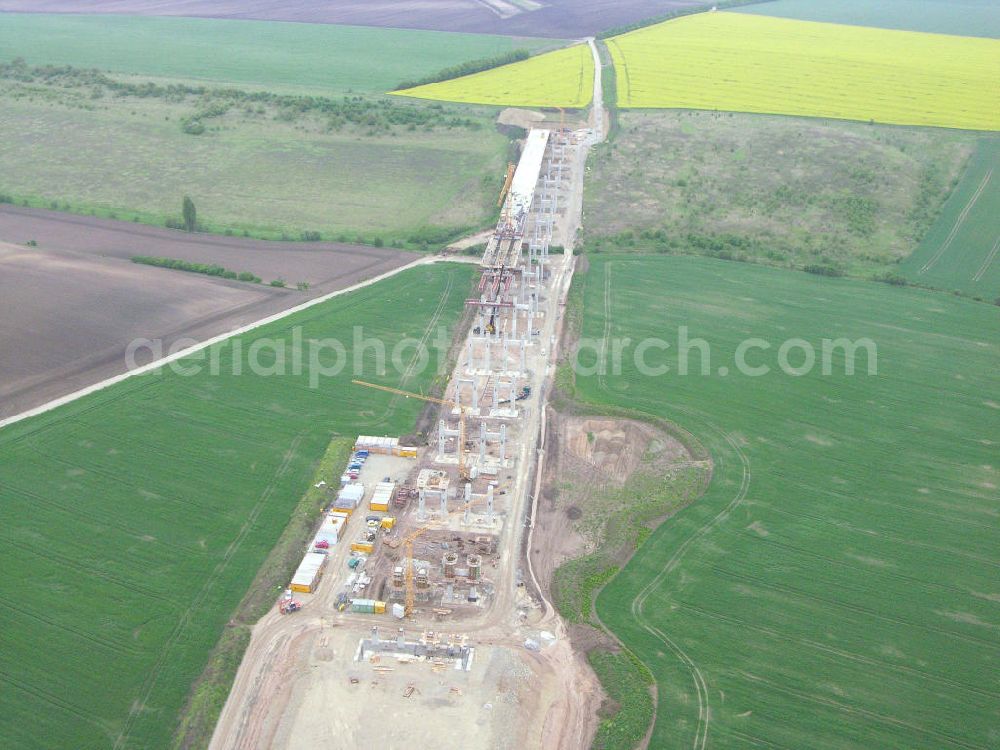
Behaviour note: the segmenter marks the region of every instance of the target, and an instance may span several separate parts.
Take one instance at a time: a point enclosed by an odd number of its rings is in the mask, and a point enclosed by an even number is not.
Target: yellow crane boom
[[[516,165],[512,163],[508,163],[505,179],[504,183],[500,192],[497,204],[498,207],[502,207],[503,203],[512,183],[516,168]]]
[[[433,397],[411,392],[388,386],[370,383],[365,381],[354,379],[353,384],[371,388],[394,394],[447,406],[458,407],[459,413],[458,467],[460,478],[465,481],[469,480],[469,473],[465,463],[466,417],[466,407],[456,401]]]
[[[414,568],[413,546],[416,539],[425,532],[440,527],[444,519],[438,518],[428,523],[412,532],[404,538],[403,543],[405,554],[405,616],[410,616],[415,609]],[[472,503],[463,503],[460,508],[450,511],[445,518],[464,511]]]

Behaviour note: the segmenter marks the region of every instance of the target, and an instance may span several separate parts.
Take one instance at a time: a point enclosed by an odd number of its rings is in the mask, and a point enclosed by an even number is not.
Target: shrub
[[[195,273],[229,279],[234,279],[254,283],[260,283],[261,279],[253,274],[248,272],[237,273],[216,264],[205,264],[170,258],[153,256],[132,256],[131,261],[135,263]]]
[[[844,276],[844,271],[841,269],[831,265],[823,264],[811,264],[803,267],[804,271],[812,274],[830,277],[840,277]]]
[[[874,275],[873,280],[895,286],[907,286],[910,284],[909,280],[902,276],[891,272],[886,272],[875,276]]]
[[[282,288],[286,287],[286,282],[281,278],[270,281],[269,285],[273,287]]]
[[[182,132],[191,135],[200,135],[204,134],[206,129],[203,123],[196,119],[187,118],[182,121]]]

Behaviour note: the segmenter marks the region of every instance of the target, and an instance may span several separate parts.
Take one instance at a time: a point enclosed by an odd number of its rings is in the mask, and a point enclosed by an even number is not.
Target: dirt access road
[[[501,538],[493,604],[483,614],[434,626],[405,623],[412,630],[417,627],[444,627],[452,639],[463,638],[476,648],[476,663],[469,672],[387,660],[380,666],[354,660],[356,645],[376,625],[391,633],[392,619],[338,612],[334,602],[347,555],[346,543],[333,552],[317,594],[307,596],[303,612],[287,617],[273,611],[258,622],[210,744],[212,750],[313,747],[317,740],[345,746],[376,743],[385,748],[560,748],[576,750],[588,745],[595,729],[601,690],[592,672],[570,646],[566,629],[536,581],[528,590],[518,585],[525,567],[523,525],[533,526],[536,453],[544,426],[545,400],[552,383],[563,310],[574,267],[573,245],[580,218],[583,174],[588,148],[603,137],[603,111],[598,103],[592,127],[575,134],[570,193],[557,233],[568,252],[553,258],[550,279],[541,305],[545,317],[529,365],[532,390],[539,397],[518,428],[516,474]],[[526,638],[538,639],[546,645],[535,652],[524,647]],[[600,103],[599,65],[593,85]]]
[[[127,223],[3,205],[0,209],[0,296],[3,306],[0,331],[0,420],[12,416],[126,371],[125,353],[129,342],[138,338],[161,339],[165,352],[187,340],[202,341],[302,303],[404,266],[420,256],[390,249],[321,243],[278,243],[180,232]],[[162,256],[201,263],[213,263],[237,271],[250,271],[265,280],[263,284],[244,283],[131,263],[132,255]],[[310,284],[308,291],[271,287],[266,283],[277,278]]]
[[[595,34],[605,29],[657,16],[678,8],[707,5],[706,0],[621,0],[612,4],[602,0],[543,0],[532,4],[510,0],[334,0],[320,3],[313,0],[275,0],[234,3],[229,0],[0,0],[0,11],[67,13],[102,13],[268,20],[405,28],[561,38],[577,38]]]

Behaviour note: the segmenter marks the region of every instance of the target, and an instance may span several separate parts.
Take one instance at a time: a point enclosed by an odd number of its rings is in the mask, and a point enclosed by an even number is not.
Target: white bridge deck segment
[[[544,129],[533,129],[529,132],[495,231],[488,243],[481,265],[486,268],[512,268],[520,263],[521,247],[526,222],[534,197],[551,131]]]

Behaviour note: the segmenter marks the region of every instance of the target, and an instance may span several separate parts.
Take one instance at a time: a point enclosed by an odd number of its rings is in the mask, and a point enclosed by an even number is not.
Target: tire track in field
[[[992,178],[993,171],[991,168],[984,177],[977,190],[963,209],[945,240],[932,257],[919,270],[918,275],[921,275],[937,264],[937,263],[949,248],[966,220],[969,214],[979,199]]]
[[[420,340],[419,346],[414,352],[396,387],[404,390],[407,383],[413,377],[416,364],[419,359],[419,355],[426,347],[426,343],[439,320],[447,303],[450,299],[452,289],[454,282],[454,273],[448,273],[445,287],[440,296],[438,304]],[[392,394],[386,409],[382,416],[375,424],[381,424],[387,421],[394,415],[400,400],[405,397],[398,394]]]
[[[645,617],[644,607],[650,596],[677,567],[693,543],[706,535],[719,523],[727,518],[735,508],[739,506],[747,496],[752,476],[750,460],[734,438],[705,417],[703,413],[689,407],[674,406],[676,410],[699,419],[706,427],[724,440],[739,458],[741,466],[741,481],[736,493],[723,509],[690,535],[678,548],[660,571],[633,599],[630,609],[639,625],[667,647],[690,672],[694,683],[698,702],[698,721],[692,745],[693,750],[704,750],[707,745],[710,722],[710,704],[707,683],[699,666],[684,649],[665,632],[651,624]],[[720,471],[726,463],[722,454],[714,457]],[[610,395],[615,394],[603,383],[600,388]]]
[[[70,503],[66,504],[55,501],[48,497],[24,488],[0,481],[0,490],[5,490],[33,500],[38,504],[65,515],[71,516],[76,519],[82,519],[96,527],[104,529],[108,528],[117,530],[130,537],[136,537],[136,529],[124,523],[116,521],[117,516],[111,515],[105,516],[92,512],[87,512],[80,506]],[[157,539],[156,543],[189,555],[204,555],[204,551],[197,548]]]
[[[153,589],[107,572],[83,559],[78,553],[74,558],[73,563],[74,567],[86,572],[89,577],[101,579],[126,591],[139,593],[148,598],[158,600],[172,606],[180,606],[179,602],[165,596]],[[15,538],[3,537],[3,545],[9,548],[17,548],[25,554],[44,560],[50,560],[48,556],[35,545],[22,542]]]
[[[974,276],[972,280],[976,282],[980,281],[983,276],[992,264],[997,255],[1000,250],[1000,236],[998,236],[996,241],[983,263]]]
[[[611,303],[612,299],[611,278],[612,261],[607,261],[604,265],[605,282],[604,287],[604,311],[605,323],[600,354],[600,360],[597,364],[597,378],[599,387],[606,392],[611,393],[606,382],[606,372],[608,364],[608,353],[612,330]]]
[[[663,643],[691,672],[698,698],[698,722],[692,746],[694,750],[704,750],[707,744],[710,724],[710,705],[706,679],[697,664],[680,645],[660,629],[649,623],[645,617],[644,607],[650,596],[677,567],[693,543],[710,533],[713,528],[728,517],[746,498],[752,476],[750,460],[733,437],[701,416],[702,420],[707,427],[725,440],[740,460],[741,468],[741,481],[736,493],[723,509],[694,532],[681,544],[660,571],[639,593],[634,599],[631,606],[632,613],[643,628]],[[695,415],[694,409],[678,407],[680,411]]]
[[[102,734],[107,732],[106,727],[99,718],[95,717],[92,711],[86,710],[66,700],[59,695],[30,684],[21,681],[0,670],[0,681],[5,683],[46,703],[74,716],[82,722],[90,725],[101,730]]]
[[[22,617],[43,624],[60,631],[71,634],[98,647],[119,655],[141,656],[144,652],[140,649],[106,639],[83,630],[66,624],[32,611],[27,608],[18,606],[5,598],[0,597],[0,607],[4,607]]]
[[[1000,651],[1000,645],[993,639],[960,633],[916,620],[889,616],[867,607],[810,593],[788,585],[784,585],[747,573],[713,565],[711,570],[725,578],[750,582],[763,589],[777,592],[817,603],[825,610],[839,610],[861,615],[865,617],[894,625],[903,625],[913,629],[936,634],[951,640],[959,640],[985,650]]]
[[[625,86],[625,96],[618,95],[618,103],[622,106],[629,106],[631,103],[631,84],[630,77],[625,55],[622,52],[618,44],[612,38],[604,41],[609,49],[609,54],[612,47],[618,52],[618,58],[622,61],[621,68],[624,74]],[[617,67],[615,64],[615,57],[612,53],[611,58],[611,64],[615,70],[616,77],[617,79]]]
[[[639,625],[667,647],[690,672],[695,686],[698,708],[698,721],[692,745],[693,750],[704,750],[707,745],[711,718],[707,683],[699,666],[683,648],[666,633],[646,620],[644,610],[645,604],[651,595],[677,567],[693,543],[706,535],[719,523],[727,518],[746,498],[752,476],[750,460],[734,438],[712,422],[702,412],[690,407],[674,405],[674,409],[695,418],[729,445],[741,462],[741,477],[740,484],[734,496],[723,509],[690,535],[677,549],[661,570],[633,599],[630,609]],[[606,349],[610,334],[611,309],[610,260],[605,265],[605,281],[604,296],[605,328],[602,349]],[[608,386],[599,366],[598,371],[598,387],[611,397],[617,396]],[[721,470],[725,464],[724,455],[712,456]]]
[[[924,728],[907,721],[866,709],[848,705],[834,699],[796,689],[767,680],[759,676],[742,671],[736,673],[749,682],[764,685],[777,692],[792,696],[800,700],[822,705],[852,716],[894,727],[901,727],[925,736],[933,737],[950,745],[968,750],[986,750],[985,746],[973,744],[936,730]]]
[[[196,609],[200,608],[218,579],[240,548],[254,526],[264,506],[273,493],[278,481],[288,469],[303,438],[301,433],[292,440],[283,460],[245,519],[236,536],[228,546],[222,558],[208,577],[192,603],[182,614],[167,640],[160,649],[159,654],[140,690],[140,697],[134,700],[120,733],[114,744],[114,750],[125,747],[139,713],[144,709],[166,663],[168,654],[177,642],[192,619]]]
[[[890,670],[911,676],[919,680],[932,681],[955,690],[960,690],[980,696],[1000,701],[1000,693],[955,680],[932,672],[863,655],[862,653],[843,650],[806,637],[792,636],[773,627],[761,625],[753,621],[709,609],[685,602],[677,602],[678,607],[712,620],[725,622],[737,628],[758,632],[775,640],[792,641],[799,645],[849,661],[880,669]]]

